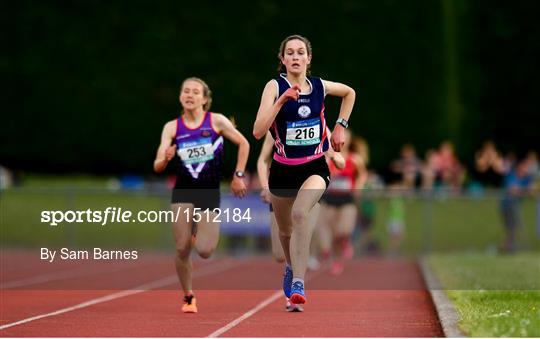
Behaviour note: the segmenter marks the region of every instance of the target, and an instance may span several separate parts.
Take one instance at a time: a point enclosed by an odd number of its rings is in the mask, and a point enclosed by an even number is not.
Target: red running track
[[[220,259],[196,262],[194,284],[198,301],[199,314],[183,314],[180,310],[181,295],[174,277],[174,269],[169,258],[161,258],[161,264],[156,261],[149,269],[134,271],[132,267],[126,267],[124,271],[116,269],[106,275],[84,275],[84,286],[92,286],[94,279],[96,289],[79,290],[81,279],[69,275],[64,279],[48,281],[17,289],[1,289],[1,307],[0,336],[18,337],[22,336],[43,337],[85,337],[89,336],[108,337],[205,337],[210,335],[226,337],[393,337],[432,337],[443,335],[429,295],[417,266],[412,260],[358,259],[347,263],[344,273],[339,276],[332,276],[323,268],[308,275],[306,284],[308,301],[304,313],[287,313],[284,309],[284,298],[279,290],[282,267],[270,259],[262,258],[246,260]],[[123,276],[122,283],[115,283],[108,289],[99,289],[103,280],[116,274]],[[138,286],[140,290],[126,290],[116,287],[128,284]],[[19,272],[13,275],[19,282],[28,278],[27,274]],[[13,280],[5,275],[1,278],[3,286]],[[54,289],[55,284],[66,289]],[[20,320],[27,321],[11,326]]]

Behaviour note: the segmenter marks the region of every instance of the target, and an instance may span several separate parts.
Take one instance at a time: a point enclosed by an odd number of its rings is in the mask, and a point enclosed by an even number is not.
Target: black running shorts
[[[195,189],[191,188],[189,189],[175,188],[172,193],[171,202],[172,204],[179,203],[192,203],[196,207],[200,208],[203,210],[209,209],[212,210],[220,207],[220,189]]]
[[[318,175],[323,178],[327,188],[330,181],[330,172],[324,156],[319,158],[304,164],[296,165],[287,165],[273,160],[270,168],[269,181],[269,188],[271,193],[280,197],[293,197],[297,195],[298,191],[304,182],[312,175]]]
[[[333,193],[327,192],[322,196],[322,201],[328,205],[335,207],[341,207],[348,204],[354,204],[354,198],[352,194],[348,193]]]

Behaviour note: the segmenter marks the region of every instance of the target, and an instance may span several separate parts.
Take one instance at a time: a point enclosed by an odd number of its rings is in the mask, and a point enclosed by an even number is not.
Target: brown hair
[[[358,154],[363,160],[366,166],[369,162],[369,147],[365,139],[364,139],[360,137],[353,137],[351,143],[349,147],[349,151]]]
[[[284,55],[286,43],[292,40],[299,40],[303,42],[306,46],[308,56],[312,56],[312,47],[310,42],[307,38],[300,35],[291,35],[286,38],[281,42],[278,54],[279,65],[278,66],[278,72],[283,73],[281,72],[286,72],[286,67],[282,64],[281,59]],[[306,75],[310,75],[310,65],[307,65]]]
[[[201,84],[203,88],[203,95],[207,100],[207,101],[203,106],[204,111],[209,111],[212,103],[212,92],[206,82],[199,78],[195,77],[189,77],[184,80],[181,85],[180,90],[181,92],[184,85],[187,81],[193,81],[197,82]]]

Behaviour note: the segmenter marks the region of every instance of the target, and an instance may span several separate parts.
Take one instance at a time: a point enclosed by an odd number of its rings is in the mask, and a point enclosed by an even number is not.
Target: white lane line
[[[62,314],[94,305],[117,299],[170,285],[175,283],[179,280],[176,275],[171,275],[161,279],[137,286],[133,288],[90,300],[85,302],[51,312],[38,315],[0,326],[0,330],[1,330],[31,322],[37,320]],[[211,265],[202,267],[198,272],[194,272],[193,278],[210,275],[224,271],[242,264],[239,262],[225,262],[227,263],[217,262],[206,270],[203,270]]]
[[[106,269],[98,267],[72,268],[63,270],[20,279],[9,281],[4,283],[0,282],[0,289],[6,289],[19,288],[38,284],[74,278],[80,278],[90,276],[101,275],[104,273],[116,273],[133,269],[140,269],[157,264],[154,262],[149,262],[138,266],[120,266]],[[158,263],[162,261],[157,260]]]
[[[277,291],[268,298],[263,301],[250,310],[226,325],[217,330],[209,335],[208,337],[214,338],[219,336],[224,333],[236,326],[244,320],[250,317],[259,311],[279,298],[283,296],[283,292],[281,290]]]
[[[80,278],[95,275],[106,273],[115,273],[126,270],[137,268],[135,265],[130,267],[118,267],[106,269],[95,267],[75,268],[67,269],[55,272],[47,273],[31,277],[14,280],[3,283],[0,282],[0,287],[3,289],[17,288],[61,280],[73,278]],[[142,267],[146,267],[152,265],[152,262],[141,266]]]
[[[269,297],[241,316],[232,321],[209,335],[207,336],[213,338],[217,337],[233,328],[242,322],[255,314],[262,309],[281,297],[284,297],[283,293],[284,292],[280,290],[275,292]],[[329,266],[324,264],[318,271],[305,280],[307,284],[307,282],[313,279],[318,276],[325,271]]]

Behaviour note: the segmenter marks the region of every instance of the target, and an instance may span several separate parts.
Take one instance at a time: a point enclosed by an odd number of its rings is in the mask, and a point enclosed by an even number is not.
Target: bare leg
[[[286,261],[289,265],[291,264],[290,249],[290,242],[292,230],[292,226],[291,213],[294,198],[282,197],[278,197],[272,194],[272,206],[273,204],[275,218],[279,229],[279,237],[282,247],[282,248]]]
[[[309,255],[309,248],[314,227],[318,217],[320,205],[318,203],[326,186],[324,179],[317,175],[311,175],[304,183],[299,191],[292,207],[291,218],[293,226],[290,242],[290,255],[294,278],[304,279]]]
[[[344,259],[344,251],[346,247],[346,242],[349,240],[354,229],[357,215],[357,207],[353,204],[347,204],[342,206],[338,209],[337,222],[334,226],[334,237],[335,241],[337,258]]]
[[[336,218],[336,209],[333,207],[326,204],[322,204],[320,209],[317,227],[313,235],[318,238],[318,244],[320,248],[320,253],[323,260],[330,258],[330,252],[332,249],[332,226],[335,222]]]
[[[185,219],[182,215],[178,217],[178,222],[173,223],[172,227],[176,250],[175,263],[176,270],[180,283],[185,294],[192,291],[192,262],[190,257],[192,236],[192,224]],[[184,203],[180,204],[172,204],[172,209],[175,214],[178,210],[183,211],[188,208],[193,208],[193,204],[187,204]]]
[[[205,213],[201,213],[202,217],[201,219],[197,224],[197,233],[195,242],[194,246],[199,256],[205,259],[209,258],[217,247],[219,241],[220,227],[220,223],[213,221],[217,214],[210,212],[209,214]]]
[[[283,248],[281,243],[280,236],[279,226],[278,226],[274,212],[270,212],[271,239],[272,253],[275,260],[280,263],[285,261],[285,256]]]

